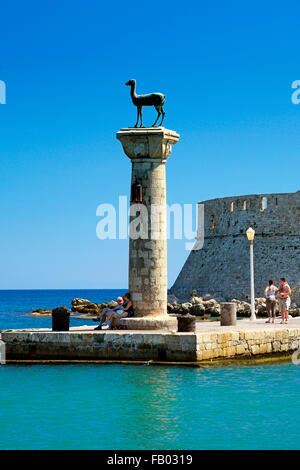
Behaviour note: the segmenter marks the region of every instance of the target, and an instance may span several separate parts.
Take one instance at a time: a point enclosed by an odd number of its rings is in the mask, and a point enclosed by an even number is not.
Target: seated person
[[[123,311],[123,299],[122,297],[118,297],[117,300],[117,306],[112,309],[110,308],[104,308],[101,313],[99,319],[100,317],[100,322],[98,326],[94,329],[97,330],[101,330],[104,323],[107,322],[109,315],[113,313],[117,313],[121,314]]]
[[[133,317],[134,315],[134,311],[131,299],[131,297],[130,293],[126,293],[123,297],[124,301],[123,306],[123,310],[127,312],[127,317]]]
[[[108,319],[109,329],[113,329],[116,328],[115,322],[114,320],[116,319],[128,317],[132,317],[134,316],[134,312],[131,299],[130,293],[126,293],[123,297],[124,301],[122,307],[123,307],[123,311],[122,312],[118,311],[110,312],[108,315]]]

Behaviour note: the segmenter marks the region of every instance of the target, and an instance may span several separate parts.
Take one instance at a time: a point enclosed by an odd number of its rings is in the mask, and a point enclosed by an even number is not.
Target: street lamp
[[[255,312],[254,291],[254,270],[253,249],[253,244],[255,233],[255,232],[250,226],[246,232],[247,237],[250,243],[250,272],[251,292],[251,313],[250,320],[255,322],[256,318]]]

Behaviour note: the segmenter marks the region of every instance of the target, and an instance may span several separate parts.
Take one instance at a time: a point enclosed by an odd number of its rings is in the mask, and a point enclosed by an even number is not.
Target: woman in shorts
[[[269,286],[266,287],[265,292],[266,302],[266,306],[268,314],[268,318],[267,323],[275,322],[276,314],[276,304],[277,304],[276,300],[276,296],[278,289],[274,284],[274,280],[269,280]]]

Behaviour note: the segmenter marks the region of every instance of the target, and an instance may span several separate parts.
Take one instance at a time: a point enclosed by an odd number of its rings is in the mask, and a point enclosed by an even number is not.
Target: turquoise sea
[[[268,365],[204,368],[169,366],[79,364],[75,365],[0,365],[0,449],[169,449],[298,449],[300,444],[299,430],[300,426],[299,398],[300,386],[300,367],[288,362]],[[51,319],[27,317],[23,314],[34,308],[68,305],[73,297],[82,297],[99,302],[115,297],[124,291],[75,291],[0,291],[0,328],[50,326]],[[89,324],[86,320],[71,319],[73,324]]]

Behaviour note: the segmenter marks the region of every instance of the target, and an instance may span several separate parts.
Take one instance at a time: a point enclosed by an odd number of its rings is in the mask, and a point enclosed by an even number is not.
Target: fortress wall
[[[199,204],[204,204],[204,247],[200,250],[191,252],[175,283],[170,291],[180,298],[188,297],[192,289],[196,289],[199,295],[210,293],[215,296],[221,296],[228,300],[234,298],[244,300],[250,295],[249,244],[245,232],[250,225],[256,232],[254,243],[255,281],[255,295],[259,297],[263,296],[265,286],[271,277],[277,284],[280,277],[285,276],[293,289],[300,285],[300,191],[295,193],[251,195],[205,201]],[[295,294],[293,300],[300,304],[300,294]]]

